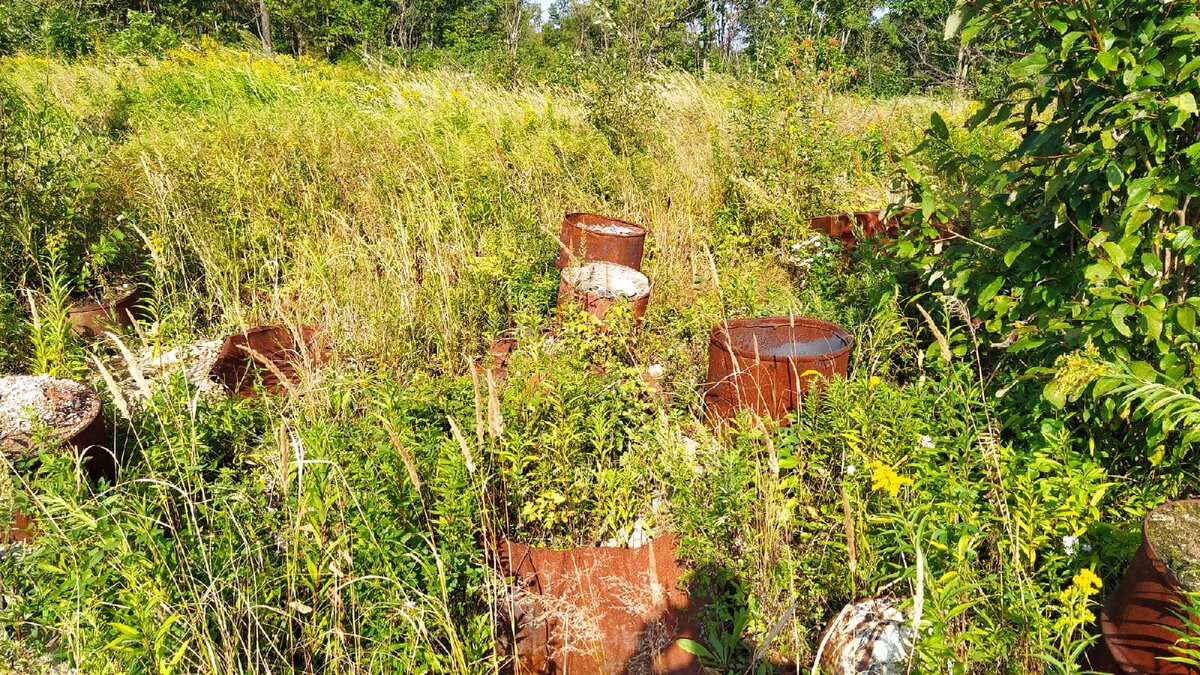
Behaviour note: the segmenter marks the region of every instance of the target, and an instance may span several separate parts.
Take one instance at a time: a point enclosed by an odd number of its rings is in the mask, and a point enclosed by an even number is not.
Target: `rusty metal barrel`
[[[11,461],[24,459],[32,462],[31,471],[37,471],[40,463],[35,457],[42,450],[41,439],[57,441],[78,453],[83,471],[93,482],[105,477],[110,482],[115,479],[115,464],[113,452],[107,447],[108,428],[99,395],[88,386],[75,380],[44,375],[12,375],[0,377],[0,455]],[[9,513],[0,513],[0,543],[30,541],[34,536],[37,526],[26,514],[16,511]],[[44,430],[49,436],[42,436],[38,430]]]
[[[1165,561],[1154,540],[1150,529],[1151,519],[1167,517],[1171,512],[1187,509],[1200,518],[1200,500],[1183,500],[1164,504],[1148,513],[1143,522],[1142,542],[1119,585],[1106,600],[1101,611],[1102,649],[1116,675],[1197,675],[1200,671],[1197,667],[1163,659],[1180,656],[1173,648],[1182,635],[1190,634],[1194,638],[1200,637],[1190,630],[1182,618],[1188,606],[1181,581]],[[1189,537],[1195,536],[1197,524],[1195,517],[1183,524]],[[1200,588],[1187,588],[1197,592]]]
[[[559,310],[576,305],[602,321],[608,310],[619,303],[629,301],[635,323],[639,322],[644,315],[649,301],[650,285],[647,277],[637,270],[621,265],[605,262],[594,262],[565,268],[561,273],[558,303]]]
[[[574,261],[587,262],[608,262],[624,266],[641,271],[646,231],[641,225],[619,219],[588,213],[570,213],[565,216],[560,233],[560,248],[556,266],[561,270]]]
[[[73,332],[83,337],[96,337],[114,330],[120,330],[131,327],[139,313],[137,305],[141,298],[140,288],[133,284],[127,284],[113,298],[104,300],[90,299],[79,300],[69,307],[67,317]]]
[[[210,373],[211,377],[221,383],[230,392],[242,398],[249,398],[256,393],[256,382],[261,381],[264,390],[271,393],[280,393],[298,382],[302,366],[314,368],[328,360],[328,350],[316,328],[302,325],[295,331],[286,326],[273,325],[260,327],[228,336],[225,340]]]
[[[856,226],[865,238],[895,239],[898,235],[900,214],[886,220],[881,218],[879,212],[871,211],[861,211],[857,212],[817,216],[811,219],[810,226],[813,230],[820,231],[837,240],[848,247],[853,248],[857,242],[858,237]]]
[[[716,325],[710,333],[709,362],[705,399],[709,419],[718,421],[736,415],[739,410],[748,409],[759,415],[779,420],[798,408],[803,397],[818,380],[846,374],[853,339],[846,330],[834,323],[813,318],[792,316],[778,316],[761,318],[729,320]]]

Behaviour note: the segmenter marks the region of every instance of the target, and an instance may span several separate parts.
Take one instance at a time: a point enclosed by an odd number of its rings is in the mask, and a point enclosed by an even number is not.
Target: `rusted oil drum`
[[[716,325],[710,333],[709,363],[705,400],[710,420],[729,418],[744,408],[778,420],[799,407],[802,398],[817,379],[847,374],[852,338],[847,331],[832,322],[806,317],[779,316],[763,318],[730,320]]]
[[[74,302],[68,310],[68,320],[75,334],[85,337],[95,337],[114,330],[120,330],[131,327],[137,314],[137,304],[141,296],[139,288],[133,284],[127,284],[118,291],[114,298],[106,300],[86,299]]]
[[[40,450],[35,440],[37,428],[46,430],[50,436],[78,452],[84,471],[93,482],[103,477],[111,481],[115,478],[115,464],[112,451],[106,447],[107,429],[99,394],[79,381],[42,375],[13,375],[0,378],[0,454],[10,461],[33,458]],[[0,513],[0,543],[30,541],[35,531],[33,523],[24,513]],[[31,471],[37,471],[38,462],[34,459]]]
[[[644,227],[631,222],[590,213],[570,213],[565,216],[560,233],[560,248],[556,266],[560,269],[577,260],[581,262],[609,262],[641,271],[646,231]]]
[[[650,287],[648,279],[638,271],[622,265],[604,262],[596,262],[580,265],[570,266],[562,270],[557,307],[561,310],[576,305],[602,321],[609,308],[621,302],[628,301],[631,306],[634,322],[639,322],[644,315],[649,301]]]
[[[1180,580],[1164,561],[1156,547],[1151,534],[1151,520],[1179,508],[1194,509],[1200,515],[1200,499],[1165,503],[1147,514],[1143,522],[1142,541],[1121,583],[1106,600],[1101,612],[1102,640],[1116,667],[1113,671],[1119,675],[1198,675],[1200,670],[1194,666],[1162,660],[1179,655],[1171,649],[1179,639],[1178,631],[1187,634],[1184,621],[1179,617],[1186,605]],[[1190,523],[1188,536],[1195,536],[1197,523]]]
[[[857,243],[856,225],[861,231],[864,238],[894,239],[898,236],[900,217],[913,211],[904,212],[886,220],[882,219],[879,212],[871,211],[861,211],[851,213],[824,215],[811,218],[810,227],[814,230],[822,232],[851,248]]]
[[[666,536],[636,548],[594,547],[552,550],[504,540],[491,544],[494,563],[502,576],[513,579],[504,598],[497,604],[498,650],[506,661],[499,672],[549,675],[557,673],[670,673],[674,675],[704,675],[699,659],[679,645],[679,639],[699,640],[699,602],[679,586],[685,573],[678,560],[678,537]]]
[[[105,444],[106,428],[99,395],[88,386],[75,380],[44,375],[11,375],[0,377],[0,453],[12,459],[31,456],[37,452],[31,418],[40,426],[46,428],[52,436],[81,452]]]
[[[256,392],[256,383],[260,378],[265,391],[275,394],[281,393],[290,385],[298,382],[302,366],[316,368],[328,360],[329,351],[316,327],[302,326],[295,332],[287,326],[274,325],[255,328],[243,333],[236,333],[226,338],[210,372],[211,377],[222,384],[228,391],[242,398],[253,397]]]

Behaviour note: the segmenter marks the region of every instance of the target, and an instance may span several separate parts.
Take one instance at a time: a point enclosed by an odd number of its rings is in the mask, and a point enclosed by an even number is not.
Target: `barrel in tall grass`
[[[559,310],[577,306],[602,321],[612,307],[623,302],[629,302],[635,324],[644,316],[649,301],[650,285],[647,277],[637,270],[621,265],[604,262],[595,262],[566,267],[561,273],[558,303]]]
[[[75,380],[44,375],[11,375],[0,377],[0,455],[9,463],[21,461],[24,469],[36,473],[40,466],[39,454],[48,449],[47,445],[64,447],[77,454],[85,474],[94,481],[104,478],[111,482],[115,477],[115,464],[112,451],[106,447],[107,428],[99,395],[88,386]],[[0,544],[10,541],[27,542],[33,537],[36,525],[25,513],[0,513]]]
[[[1186,599],[1188,593],[1200,593],[1200,500],[1183,500],[1164,504],[1149,512],[1143,520],[1142,541],[1121,582],[1104,603],[1101,613],[1102,646],[1116,675],[1198,675],[1200,667],[1168,660],[1182,656],[1175,644],[1186,638],[1195,646],[1200,640],[1196,627],[1200,619],[1190,613],[1193,609]]]
[[[736,415],[739,410],[748,409],[761,416],[780,419],[799,407],[805,394],[821,379],[846,375],[852,339],[848,332],[834,323],[813,318],[789,316],[729,320],[716,325],[710,333],[709,362],[705,399],[710,419],[723,419]]]
[[[303,371],[316,369],[328,359],[328,350],[317,329],[310,326],[301,326],[294,330],[286,326],[275,325],[260,327],[228,336],[225,340],[211,371],[211,377],[219,382],[230,392],[246,399],[256,394],[260,383],[263,390],[273,394],[284,392],[299,382]]]
[[[107,290],[103,295],[83,297],[73,302],[68,309],[67,318],[74,333],[82,337],[96,337],[112,331],[119,331],[133,326],[135,319],[138,315],[138,303],[141,298],[140,288],[133,284],[127,284]]]
[[[561,270],[574,262],[608,262],[641,271],[646,231],[641,225],[619,219],[588,213],[570,213],[565,216],[560,233],[560,248],[556,266]]]

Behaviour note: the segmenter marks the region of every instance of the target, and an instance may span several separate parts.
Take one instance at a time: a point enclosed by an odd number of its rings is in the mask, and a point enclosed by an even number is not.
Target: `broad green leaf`
[[[1129,362],[1129,368],[1135,376],[1141,379],[1149,381],[1158,381],[1158,373],[1150,364],[1141,360]]]
[[[1128,259],[1128,257],[1122,247],[1113,242],[1105,242],[1100,246],[1108,256],[1109,261],[1117,268],[1121,268]]]
[[[1150,305],[1146,305],[1142,307],[1141,312],[1147,324],[1147,332],[1152,338],[1156,340],[1160,338],[1162,333],[1163,312],[1157,308]]]
[[[1003,285],[1004,279],[1003,277],[998,276],[989,283],[980,293],[978,300],[979,305],[984,305],[993,298]]]
[[[930,119],[930,132],[937,138],[944,141],[949,139],[949,131],[944,119],[936,112],[932,112]]]
[[[1043,396],[1054,408],[1059,409],[1063,408],[1066,402],[1067,398],[1066,394],[1057,386],[1055,381],[1052,380],[1043,387]]]
[[[1100,260],[1084,270],[1085,278],[1093,285],[1098,285],[1102,283],[1111,276],[1113,269],[1112,264],[1105,260]]]
[[[1029,242],[1021,242],[1005,253],[1004,260],[1005,265],[1011,267],[1013,263],[1020,255],[1030,245]]]
[[[975,8],[964,0],[960,0],[947,18],[944,29],[944,40],[952,40],[959,33],[963,26],[975,13]]]
[[[1185,92],[1171,98],[1170,102],[1181,110],[1189,115],[1197,113],[1197,104],[1192,92]]]
[[[1119,55],[1116,51],[1106,50],[1099,52],[1096,56],[1096,61],[1105,71],[1110,72],[1116,70],[1119,64]]]
[[[1175,75],[1176,81],[1183,82],[1188,81],[1189,76],[1199,68],[1200,68],[1200,57],[1189,60]]]
[[[1176,320],[1181,328],[1190,333],[1195,331],[1196,323],[1196,310],[1189,305],[1184,304],[1179,306],[1176,311]]]
[[[1110,315],[1111,322],[1116,330],[1124,337],[1132,337],[1132,331],[1125,322],[1125,318],[1131,314],[1134,308],[1131,304],[1120,304],[1115,307]]]
[[[1110,189],[1115,189],[1123,182],[1124,176],[1119,166],[1115,162],[1108,164],[1105,170],[1106,178]]]
[[[681,649],[688,653],[703,659],[713,660],[715,657],[710,650],[701,644],[693,640],[685,638],[679,638],[677,643]]]
[[[1142,263],[1143,269],[1148,276],[1156,277],[1160,275],[1162,271],[1161,261],[1159,257],[1149,252],[1145,252],[1139,257]]]
[[[1047,65],[1047,59],[1044,54],[1034,53],[1012,64],[1009,69],[1013,76],[1019,78],[1026,78],[1035,76],[1042,73],[1045,69]]]

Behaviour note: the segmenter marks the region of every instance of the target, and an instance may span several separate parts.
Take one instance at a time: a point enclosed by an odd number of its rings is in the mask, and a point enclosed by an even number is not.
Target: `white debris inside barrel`
[[[867,674],[872,675],[904,675],[910,672],[909,662],[914,646],[915,632],[903,613],[897,608],[898,601],[884,598],[871,598],[846,606],[834,619],[826,630],[820,646],[819,659],[824,671],[833,675]]]
[[[629,224],[614,221],[603,223],[593,223],[585,224],[584,228],[591,232],[607,235],[622,236],[632,236],[640,233],[640,229]]]
[[[216,393],[220,391],[220,385],[211,379],[210,373],[217,360],[224,340],[205,340],[187,344],[156,355],[152,350],[138,357],[139,367],[146,376],[166,381],[175,372],[182,371],[189,382],[205,393]]]
[[[69,438],[89,424],[98,412],[99,403],[95,393],[82,384],[73,380],[42,375],[11,375],[0,377],[0,450],[17,450],[27,444],[36,427],[47,427],[60,438]]]
[[[628,298],[638,298],[649,294],[650,289],[648,280],[642,273],[625,266],[604,262],[595,262],[563,270],[563,277],[572,287],[581,292],[591,293],[603,298],[611,299]]]

